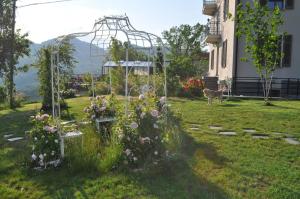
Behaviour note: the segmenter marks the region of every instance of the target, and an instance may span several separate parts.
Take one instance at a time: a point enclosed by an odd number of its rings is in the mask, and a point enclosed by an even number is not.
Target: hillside
[[[96,57],[90,56],[90,44],[86,42],[82,41],[78,39],[72,39],[71,42],[75,49],[74,56],[78,63],[76,65],[74,72],[75,74],[90,73],[98,73],[103,69],[101,69],[103,62],[103,57]],[[32,68],[26,73],[21,73],[16,76],[15,79],[17,90],[23,92],[27,95],[31,95],[31,100],[35,100],[38,99],[38,87],[37,68]],[[31,56],[22,58],[19,65],[30,64],[34,63],[36,60],[36,55],[39,49],[54,42],[53,40],[49,40],[39,44],[34,43],[30,46],[31,50]],[[97,50],[103,54],[103,50],[98,48]]]

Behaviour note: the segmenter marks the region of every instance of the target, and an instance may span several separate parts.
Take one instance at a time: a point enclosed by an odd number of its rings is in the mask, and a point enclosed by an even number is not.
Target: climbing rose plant
[[[52,125],[51,124],[51,119],[49,115],[47,114],[39,114],[31,117],[33,125],[33,127],[30,132],[30,135],[32,147],[31,162],[33,167],[38,167],[47,168],[48,165],[53,161],[55,161],[54,166],[57,166],[60,158],[60,139],[58,131],[56,127]]]
[[[167,105],[165,96],[159,99],[154,95],[149,93],[144,95],[140,95],[138,100],[131,103],[131,109],[134,110],[128,117],[118,118],[118,122],[114,127],[114,132],[117,136],[123,148],[122,159],[122,163],[127,166],[132,167],[138,167],[143,165],[152,164],[156,165],[164,159],[169,153],[165,146],[168,141],[168,137],[166,131],[165,132]]]

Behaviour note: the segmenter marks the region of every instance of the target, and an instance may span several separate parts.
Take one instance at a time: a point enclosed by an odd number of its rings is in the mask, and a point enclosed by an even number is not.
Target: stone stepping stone
[[[220,130],[224,129],[220,126],[216,126],[212,125],[208,127],[212,130]]]
[[[65,125],[77,122],[74,120],[71,121],[67,121],[61,122],[61,125]]]
[[[227,136],[235,136],[238,134],[235,132],[221,132],[218,134],[222,135]]]
[[[270,137],[268,135],[260,134],[253,134],[252,137],[254,139],[269,139]]]
[[[22,137],[14,137],[16,138],[11,138],[7,140],[10,142],[14,142],[25,139]]]
[[[195,131],[200,130],[200,128],[193,127],[188,129],[191,129],[189,130]]]
[[[8,135],[4,135],[4,137],[5,139],[10,138],[14,136],[14,134],[6,134]]]
[[[256,130],[254,129],[243,129],[244,132],[249,133],[256,133]]]
[[[293,145],[300,145],[300,142],[292,138],[286,138],[285,141],[290,144]]]

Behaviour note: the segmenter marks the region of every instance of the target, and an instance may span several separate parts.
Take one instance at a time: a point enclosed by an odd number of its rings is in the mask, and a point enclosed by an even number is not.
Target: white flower
[[[158,117],[159,116],[159,112],[157,110],[153,110],[152,109],[151,114],[153,117]]]
[[[53,157],[55,155],[55,151],[52,151],[51,154]]]
[[[43,139],[46,137],[43,135],[42,138]]]
[[[134,157],[133,160],[136,161],[139,159],[136,157]]]
[[[44,157],[48,156],[46,155],[48,154],[44,153]]]
[[[37,158],[37,156],[33,153],[31,157],[33,161],[34,159],[34,162]]]
[[[40,166],[44,166],[44,163],[41,159],[39,162]]]
[[[125,138],[124,137],[124,134],[120,133],[119,135],[118,133],[118,138],[121,139]]]
[[[140,95],[139,96],[139,100],[144,100],[145,98],[146,97],[142,94]]]
[[[50,116],[47,114],[43,114],[41,117],[42,120],[46,120],[49,119]]]
[[[144,112],[142,112],[140,116],[142,119],[146,116],[146,113]]]
[[[131,150],[130,149],[126,149],[124,153],[128,156],[131,154]]]
[[[136,122],[132,122],[130,126],[132,129],[137,129],[138,128],[138,124]]]
[[[130,137],[127,137],[127,140],[130,141],[131,141]]]
[[[101,98],[101,96],[96,96],[96,100],[100,100]]]
[[[34,140],[37,141],[39,139],[36,137],[34,137]]]
[[[156,135],[155,140],[158,140],[160,138],[157,136]]]
[[[151,140],[149,137],[146,137],[141,139],[142,141],[142,143],[147,142],[150,144]]]
[[[58,143],[58,141],[59,140],[55,139],[55,143]]]
[[[40,160],[43,160],[44,158],[44,157],[41,153],[39,156]]]
[[[160,100],[159,100],[161,105],[164,105],[166,102],[166,97],[161,97]]]
[[[156,123],[152,126],[156,129],[160,128],[159,127]]]
[[[158,155],[158,152],[156,151],[153,153],[156,155]]]
[[[47,145],[48,141],[48,140],[46,140],[45,142]]]
[[[39,115],[38,115],[34,118],[38,121],[42,121],[44,119]]]
[[[101,112],[105,111],[106,109],[105,105],[104,107],[103,105],[100,109]]]

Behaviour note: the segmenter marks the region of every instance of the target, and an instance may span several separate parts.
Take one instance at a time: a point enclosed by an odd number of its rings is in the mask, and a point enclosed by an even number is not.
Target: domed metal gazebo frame
[[[60,118],[61,114],[60,105],[60,74],[59,53],[58,51],[60,44],[61,46],[64,40],[69,40],[74,38],[87,37],[91,38],[90,47],[90,56],[105,56],[105,54],[110,49],[113,39],[117,39],[127,43],[126,48],[126,67],[125,104],[125,114],[128,115],[129,92],[128,83],[128,77],[131,69],[128,67],[129,55],[128,50],[131,48],[145,53],[148,57],[148,61],[152,61],[154,73],[156,68],[155,59],[159,48],[164,58],[163,64],[164,80],[164,95],[167,96],[167,76],[165,56],[166,48],[161,38],[151,33],[135,29],[131,24],[129,18],[125,15],[123,16],[106,16],[95,21],[93,29],[89,32],[82,32],[65,35],[57,38],[51,56],[51,67],[52,99],[52,111],[53,119],[56,121],[58,129],[60,129]],[[150,70],[148,66],[148,88],[150,88]],[[154,81],[153,85],[154,91],[156,86]]]

